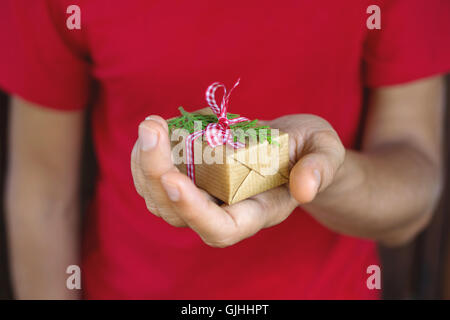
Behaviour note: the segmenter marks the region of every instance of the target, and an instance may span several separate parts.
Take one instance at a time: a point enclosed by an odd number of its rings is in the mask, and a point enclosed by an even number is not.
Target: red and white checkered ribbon
[[[208,87],[205,94],[207,103],[218,118],[218,123],[209,123],[204,130],[200,130],[188,135],[185,141],[186,145],[186,158],[187,174],[195,184],[194,148],[194,143],[197,138],[205,135],[208,144],[213,148],[222,145],[227,144],[237,149],[245,146],[245,144],[238,141],[234,143],[233,135],[230,129],[230,125],[245,121],[249,121],[249,119],[244,117],[240,117],[232,119],[227,119],[227,109],[230,95],[234,88],[238,86],[240,80],[239,78],[227,95],[227,93],[225,85],[216,81]],[[222,88],[224,92],[220,107],[217,105],[215,95],[217,89]]]

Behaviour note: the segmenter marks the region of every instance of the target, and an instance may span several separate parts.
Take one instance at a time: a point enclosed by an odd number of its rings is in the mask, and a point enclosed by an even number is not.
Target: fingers
[[[296,200],[291,196],[286,185],[284,185],[267,191],[254,196],[244,201],[242,201],[227,207],[225,209],[233,218],[240,230],[241,240],[250,236],[262,229],[273,226],[285,220],[298,204]]]
[[[312,201],[318,193],[326,189],[332,182],[337,172],[344,160],[345,150],[337,134],[330,124],[324,119],[315,115],[305,114],[280,117],[270,122],[270,126],[289,133],[290,160],[293,166],[290,173],[290,180],[289,185],[291,193],[299,203],[306,203]]]
[[[307,203],[313,200],[319,191],[321,185],[322,175],[320,169],[323,165],[323,161],[319,160],[319,155],[315,154],[311,154],[306,156],[298,162],[296,164],[291,171],[289,184],[291,193],[296,200],[300,203]]]
[[[299,203],[307,203],[312,201],[318,193],[326,189],[332,182],[339,168],[343,163],[345,155],[345,149],[336,133],[330,129],[326,131],[320,131],[312,135],[305,144],[305,151],[290,173],[290,180],[289,184],[291,193]]]
[[[168,132],[167,124],[161,117],[155,116],[150,116],[139,125],[139,137],[138,141],[139,147],[139,158],[140,166],[145,176],[152,179],[160,177],[163,173],[175,169],[171,158],[171,150]]]
[[[198,233],[205,243],[214,246],[222,246],[232,235],[236,233],[236,225],[231,216],[224,210],[212,201],[201,192],[186,175],[176,172],[169,172],[162,176],[161,180],[165,190],[177,214],[182,220],[186,222],[188,226]]]
[[[133,149],[132,154],[131,168],[136,189],[143,198],[149,211],[163,219],[170,224],[178,227],[187,226],[183,219],[174,206],[174,201],[171,201],[170,197],[174,198],[174,193],[167,193],[164,189],[161,179],[167,173],[173,172],[183,176],[173,164],[171,156],[171,150],[168,132],[167,123],[161,117],[155,116],[151,116],[139,125],[139,137]],[[205,200],[212,203],[213,198],[193,185],[194,190],[199,196],[201,200]]]
[[[139,137],[132,154],[132,172],[135,185],[138,192],[144,199],[149,211],[162,218],[167,222],[177,227],[186,226],[185,222],[177,216],[174,212],[171,202],[163,188],[160,180],[162,175],[168,172],[177,170],[172,161],[171,156],[171,150],[167,124],[164,119],[158,116],[150,116],[139,125]]]
[[[192,182],[187,176],[176,172],[169,172],[162,177],[162,183],[179,217],[202,238],[204,242],[213,247],[227,247],[253,235],[263,228],[269,227],[281,222],[290,214],[297,204],[295,200],[290,196],[286,186],[267,191],[256,196],[229,206],[220,207],[215,203],[207,198]]]
[[[132,150],[131,157],[131,168],[133,180],[135,187],[137,191],[140,196],[144,197],[145,189],[145,178],[139,166],[139,162],[138,153],[139,144],[137,140]]]

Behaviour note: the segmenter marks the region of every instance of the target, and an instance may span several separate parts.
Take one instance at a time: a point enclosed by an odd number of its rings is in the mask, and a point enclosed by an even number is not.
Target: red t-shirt
[[[448,71],[450,67],[449,0],[370,0],[324,1],[290,0],[277,2],[264,0],[114,1],[49,0],[45,1],[3,0],[0,4],[0,86],[6,91],[47,107],[62,110],[77,110],[85,107],[90,98],[94,102],[92,123],[95,147],[100,169],[95,195],[89,215],[83,255],[82,273],[86,298],[212,299],[221,298],[291,299],[306,298],[377,298],[380,292],[366,288],[367,266],[379,263],[374,242],[341,235],[326,229],[304,211],[297,209],[282,224],[261,231],[251,238],[225,249],[208,247],[191,229],[173,227],[148,212],[144,202],[135,191],[130,170],[130,153],[137,136],[137,125],[148,115],[175,116],[180,105],[190,110],[205,106],[204,89],[213,82],[220,81],[230,87],[239,76],[242,84],[232,93],[229,111],[252,118],[269,119],[292,113],[313,113],[331,122],[347,148],[353,147],[360,120],[363,86],[376,87],[401,83]],[[366,27],[367,7],[377,3],[381,9],[381,30],[370,30]],[[66,7],[75,3],[81,8],[81,30],[68,30]]]

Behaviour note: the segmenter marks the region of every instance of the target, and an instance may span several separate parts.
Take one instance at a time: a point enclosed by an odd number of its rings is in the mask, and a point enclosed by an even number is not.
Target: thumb
[[[316,197],[319,192],[325,190],[333,181],[336,173],[342,163],[343,162],[335,158],[324,152],[315,152],[306,155],[299,160],[292,169],[290,173],[290,180],[289,185],[291,194],[298,202],[302,204],[310,202]]]

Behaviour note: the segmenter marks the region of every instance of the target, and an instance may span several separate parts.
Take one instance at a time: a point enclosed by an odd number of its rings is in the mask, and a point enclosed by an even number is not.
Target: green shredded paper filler
[[[176,129],[185,129],[191,134],[199,130],[204,130],[208,124],[218,122],[217,115],[213,114],[204,115],[185,111],[183,107],[178,107],[181,115],[168,121],[169,132],[171,132]],[[278,145],[278,142],[272,140],[271,131],[270,126],[259,126],[257,119],[249,121],[245,121],[230,125],[230,128],[233,132],[234,142],[239,141],[245,143],[247,138],[257,140],[261,143],[267,140],[270,144]],[[227,113],[227,119],[233,119],[241,116],[237,114]],[[198,127],[193,127],[196,123]],[[199,125],[201,122],[201,128]]]

